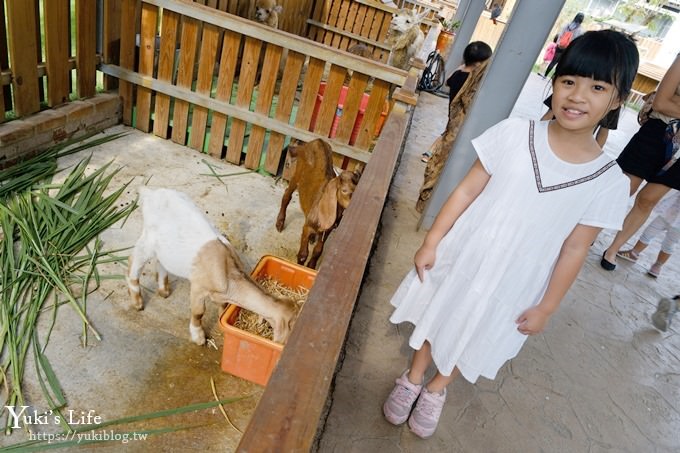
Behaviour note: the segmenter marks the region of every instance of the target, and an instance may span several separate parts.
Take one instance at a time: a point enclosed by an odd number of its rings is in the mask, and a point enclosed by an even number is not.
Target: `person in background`
[[[459,374],[473,384],[481,376],[493,380],[502,366],[519,353],[528,336],[541,333],[578,275],[593,242],[602,228],[620,228],[628,205],[630,181],[596,143],[592,131],[609,111],[618,107],[628,96],[640,61],[636,45],[622,33],[610,30],[588,32],[572,42],[557,67],[553,85],[554,122],[537,122],[514,117],[501,121],[470,142],[479,157],[445,202],[414,257],[414,266],[389,301],[395,308],[389,322],[396,324],[408,322],[415,326],[407,344],[415,351],[408,367],[398,378],[382,409],[387,421],[398,426],[406,421],[413,434],[425,439],[435,433],[447,394],[447,387]],[[433,377],[425,377],[431,363],[437,368]]]
[[[450,117],[450,107],[453,100],[459,92],[465,83],[471,71],[478,67],[481,63],[489,59],[492,54],[492,50],[489,45],[481,41],[475,41],[467,45],[464,50],[463,57],[463,62],[446,81],[446,84],[449,89],[449,97],[448,112]],[[421,161],[427,163],[431,157],[431,152],[428,150],[422,154]]]
[[[613,241],[603,254],[601,261],[601,267],[608,271],[613,271],[616,267],[616,256],[620,249],[646,221],[659,200],[671,189],[680,190],[680,164],[676,164],[680,150],[678,146],[680,135],[677,130],[680,125],[680,55],[679,53],[661,81],[656,92],[648,119],[631,139],[617,159],[618,164],[630,179],[630,195],[636,193],[644,180],[646,185],[636,194],[634,205],[626,217],[622,230],[617,233]]]
[[[554,58],[556,47],[557,49],[557,43],[558,35],[555,35],[552,42],[548,44],[544,53],[543,57],[543,61],[540,68],[539,73],[545,70],[547,66],[552,60]]]
[[[572,40],[580,36],[584,33],[582,26],[581,26],[584,19],[584,14],[579,12],[574,18],[572,22],[567,25],[560,31],[554,56],[542,76],[546,79],[551,71],[559,61],[562,55]]]
[[[647,272],[650,277],[657,278],[660,274],[663,266],[668,260],[672,254],[680,237],[680,192],[675,191],[663,198],[658,207],[659,213],[647,227],[643,231],[640,237],[632,249],[620,251],[616,257],[635,263],[638,259],[642,251],[646,249],[653,239],[662,233],[665,233],[662,243],[655,262]]]

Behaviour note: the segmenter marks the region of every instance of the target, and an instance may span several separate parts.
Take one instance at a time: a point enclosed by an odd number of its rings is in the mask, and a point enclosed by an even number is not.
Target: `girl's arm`
[[[516,321],[518,325],[518,332],[527,335],[533,335],[542,332],[549,318],[557,309],[562,299],[575,280],[583,264],[591,245],[601,230],[600,228],[578,224],[563,244],[558,258],[549,281],[547,289],[540,303],[524,311]]]
[[[414,262],[419,279],[423,282],[424,272],[434,266],[436,246],[451,228],[459,217],[477,197],[482,191],[491,177],[485,170],[478,158],[466,175],[449,197],[436,217],[430,230],[425,237],[422,245],[415,255]]]
[[[680,55],[675,60],[664,76],[659,85],[653,102],[652,109],[673,118],[680,118],[680,96],[676,95],[677,88],[680,83]]]

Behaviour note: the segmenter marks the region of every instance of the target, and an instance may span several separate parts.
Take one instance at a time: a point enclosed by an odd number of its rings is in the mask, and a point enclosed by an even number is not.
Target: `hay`
[[[306,288],[300,287],[293,289],[285,286],[278,281],[268,276],[257,278],[257,283],[269,294],[277,298],[281,298],[293,300],[297,307],[297,312],[299,312],[307,299],[309,290]],[[273,331],[271,325],[263,318],[259,315],[246,309],[240,309],[236,322],[234,323],[234,327],[270,340],[273,340]]]

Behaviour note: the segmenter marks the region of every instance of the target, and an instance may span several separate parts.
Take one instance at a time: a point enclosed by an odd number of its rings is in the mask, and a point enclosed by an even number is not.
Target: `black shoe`
[[[600,263],[602,268],[608,271],[612,271],[616,269],[616,264],[612,263],[605,259],[605,253],[607,252],[603,252],[602,258]]]

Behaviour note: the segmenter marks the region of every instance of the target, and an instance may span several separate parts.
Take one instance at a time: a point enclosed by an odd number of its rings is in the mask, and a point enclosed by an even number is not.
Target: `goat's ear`
[[[330,229],[336,221],[338,200],[337,196],[338,186],[338,178],[336,177],[329,181],[325,186],[318,202],[310,211],[309,220],[312,225],[317,224],[320,231],[324,231]]]

